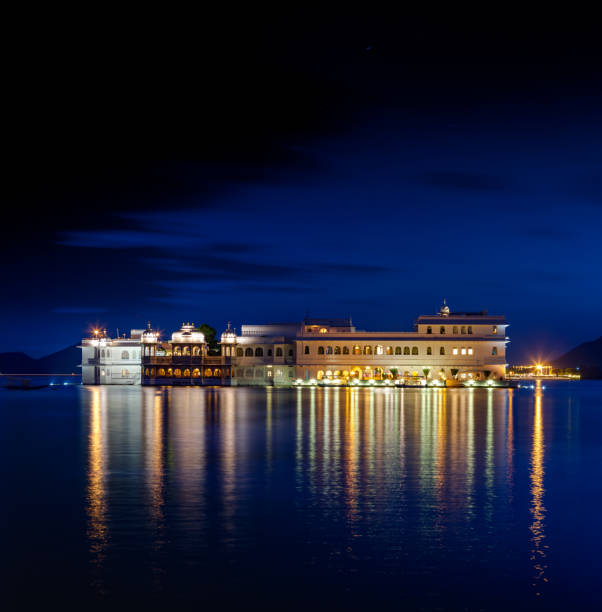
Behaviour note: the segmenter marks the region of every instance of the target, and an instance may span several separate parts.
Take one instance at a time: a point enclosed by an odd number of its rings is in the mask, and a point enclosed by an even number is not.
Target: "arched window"
[[[445,355],[445,348],[446,347],[442,346],[440,348],[440,355]]]
[[[155,368],[151,368],[151,377],[155,377]]]
[[[178,368],[177,367],[174,371],[174,375],[177,377],[181,377],[182,373],[180,369]]]
[[[184,369],[183,374],[184,377],[190,377],[190,369]]]
[[[277,347],[276,352],[276,356],[278,357],[282,357],[283,355],[283,351],[281,347]]]
[[[211,368],[206,368],[204,372],[204,376],[207,377],[211,377],[213,376],[213,372],[212,372]]]
[[[410,355],[410,348],[407,346],[405,346],[403,350],[403,354],[406,355]]]
[[[402,353],[401,347],[400,346],[396,346],[398,347],[395,347],[395,355],[401,355]]]
[[[172,368],[168,368],[167,371],[167,375],[168,377],[172,377],[173,376],[173,372]]]
[[[353,349],[353,354],[356,355],[361,355],[361,350],[360,346],[356,345],[355,345]]]
[[[497,334],[498,330],[497,331],[497,326],[495,325],[493,326],[492,327],[492,334]]]
[[[330,354],[329,355],[333,353],[333,350],[331,346],[327,346],[326,349],[326,354]]]
[[[380,345],[377,345],[375,348],[375,354],[380,355],[384,354],[384,347]]]
[[[126,360],[129,359],[129,353],[127,350],[123,350],[121,354],[121,358],[122,360]]]
[[[468,332],[468,334],[472,334],[473,332],[472,326],[468,326],[467,330]]]
[[[430,347],[427,347],[427,355],[432,355],[432,347],[428,346]]]
[[[150,374],[149,368],[146,368],[145,371],[145,376],[147,376],[147,378]]]
[[[180,346],[176,346],[173,352],[174,356],[181,356],[181,348]]]
[[[253,355],[253,350],[252,348],[249,348],[245,349],[245,356],[250,357],[254,356]]]
[[[367,345],[365,346],[364,347],[364,355],[371,355],[372,353],[372,347],[368,345]]]
[[[193,347],[192,355],[195,356],[199,356],[200,354],[200,350],[201,350],[199,346],[194,346],[196,347]],[[242,351],[241,354],[242,356]]]
[[[391,355],[393,354],[393,350],[391,346],[387,346],[386,349],[386,355]]]
[[[236,351],[236,356],[238,357],[242,357],[244,354],[244,352],[242,348],[237,348]]]
[[[255,350],[255,356],[258,357],[263,357],[263,350],[261,347],[257,347]]]
[[[309,345],[306,345],[304,348],[304,353],[305,355],[309,355],[310,353],[310,349]]]
[[[445,328],[444,326],[440,326],[440,334],[445,334]]]
[[[317,373],[317,377],[316,375],[317,380],[321,380],[324,376],[324,371],[320,370]]]
[[[344,355],[348,355],[349,353],[349,347],[345,346],[343,348],[343,353]]]
[[[466,334],[466,326],[461,326],[461,333],[462,335]]]
[[[200,370],[199,368],[195,368],[192,372],[193,379],[194,378],[196,378],[200,377]]]
[[[101,351],[101,358],[104,358],[105,356],[105,351],[103,348]]]
[[[318,353],[319,355],[323,355],[324,353],[324,348],[323,346],[319,346],[318,349]]]
[[[222,374],[221,369],[217,368],[215,369],[214,370],[214,377],[221,377]]]
[[[339,346],[335,346],[334,349],[334,354],[336,355],[340,355],[341,353],[341,347]]]
[[[159,368],[158,371],[158,376],[163,377],[161,376],[165,376],[166,373],[164,368]]]
[[[413,348],[412,346],[412,355],[418,355],[418,347],[414,346]]]
[[[493,347],[492,350],[492,354],[493,356],[497,355],[497,347]]]
[[[427,329],[427,334],[432,334],[432,326],[428,326]]]
[[[453,326],[453,334],[458,334],[458,326]]]
[[[190,356],[190,347],[188,346],[184,346],[182,350],[182,354],[185,356]]]

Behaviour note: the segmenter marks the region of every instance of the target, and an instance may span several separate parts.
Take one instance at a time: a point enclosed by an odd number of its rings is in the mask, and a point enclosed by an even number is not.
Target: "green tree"
[[[484,370],[484,374],[486,379],[488,379],[491,373],[491,371],[489,370]]]
[[[216,339],[216,330],[208,324],[204,323],[195,328],[199,331],[203,333],[204,337],[209,349],[209,354],[219,354],[219,343]]]
[[[428,374],[430,373],[430,368],[425,368],[421,371],[423,371],[425,378],[428,378]]]
[[[389,370],[393,377],[393,378],[397,378],[397,377],[399,370],[396,368],[392,368]]]
[[[459,370],[455,368],[451,369],[452,378],[453,377],[455,378],[458,373]]]

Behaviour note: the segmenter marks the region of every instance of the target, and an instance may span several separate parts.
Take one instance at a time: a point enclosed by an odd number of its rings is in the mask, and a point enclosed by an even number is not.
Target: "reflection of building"
[[[83,339],[80,347],[82,351],[82,384],[141,384],[141,361],[140,338],[143,331],[132,329],[129,337],[109,338],[104,330],[94,330],[92,337]]]
[[[239,336],[229,325],[221,336],[220,354],[211,355],[203,334],[190,324],[183,324],[181,329],[173,333],[170,341],[164,343],[150,327],[138,336],[142,354],[142,385],[264,385],[287,386],[296,381],[329,381],[343,383],[364,380],[402,380],[410,384],[454,382],[492,381],[504,379],[506,370],[506,317],[486,313],[452,312],[445,303],[437,314],[420,316],[415,322],[414,331],[402,332],[391,331],[377,332],[358,331],[349,319],[307,319],[299,323],[243,325]]]

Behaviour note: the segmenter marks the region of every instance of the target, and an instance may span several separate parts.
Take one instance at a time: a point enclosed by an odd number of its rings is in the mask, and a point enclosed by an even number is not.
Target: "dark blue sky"
[[[445,296],[453,309],[505,313],[511,323],[511,362],[554,355],[601,334],[598,311],[602,298],[600,229],[602,225],[602,93],[597,30],[577,24],[435,25],[427,21],[350,20],[316,26],[258,30],[251,38],[231,29],[191,40],[183,34],[167,51],[154,41],[122,33],[110,49],[92,34],[75,56],[71,45],[54,40],[43,54],[37,45],[15,66],[11,153],[6,191],[10,213],[2,231],[6,290],[0,330],[0,350],[23,350],[37,357],[76,341],[93,321],[122,330],[142,326],[147,319],[169,331],[185,320],[210,323],[220,331],[227,323],[300,320],[304,316],[352,316],[358,328],[409,330],[416,315],[435,312]]]

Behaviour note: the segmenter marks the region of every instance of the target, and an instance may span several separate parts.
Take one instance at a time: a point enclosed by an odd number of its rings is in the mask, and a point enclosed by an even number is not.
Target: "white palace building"
[[[350,319],[307,319],[299,323],[243,325],[239,335],[229,327],[221,336],[220,355],[210,355],[203,335],[190,324],[183,325],[166,343],[150,327],[142,333],[135,329],[131,339],[105,340],[92,338],[82,342],[84,383],[97,384],[123,384],[126,379],[119,372],[137,372],[125,366],[123,356],[128,352],[128,367],[134,368],[133,356],[137,355],[140,374],[137,381],[132,376],[130,384],[159,385],[264,385],[283,386],[315,384],[499,385],[505,380],[506,365],[507,323],[504,316],[478,312],[453,312],[444,304],[437,314],[418,316],[413,331],[358,331]],[[123,342],[133,342],[126,350]],[[94,355],[89,351],[94,343]]]

